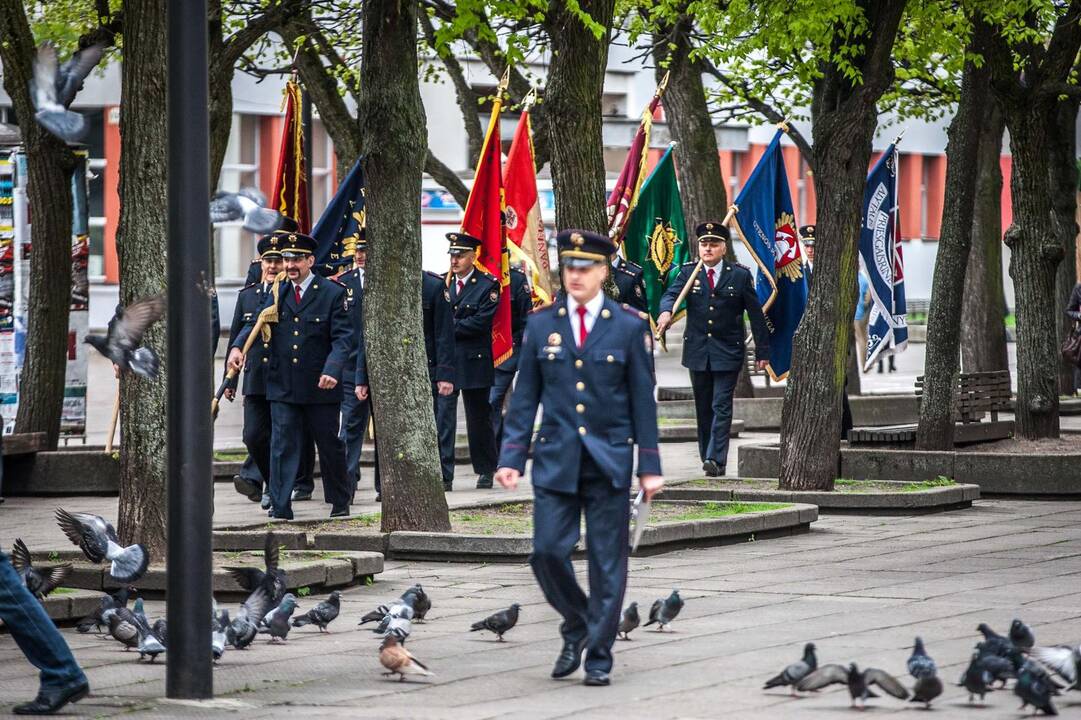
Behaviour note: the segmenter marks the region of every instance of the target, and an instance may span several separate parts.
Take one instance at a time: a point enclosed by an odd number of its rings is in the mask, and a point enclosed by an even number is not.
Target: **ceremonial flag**
[[[631,212],[636,204],[644,178],[653,119],[668,81],[667,73],[642,114],[640,124],[633,139],[624,165],[607,202],[607,211],[609,223],[609,237],[619,246],[623,239],[626,226]]]
[[[757,266],[756,291],[763,308],[770,331],[770,356],[767,368],[773,381],[785,379],[791,366],[793,336],[802,317],[807,297],[807,282],[802,270],[803,261],[780,142],[783,130],[778,130],[734,203],[737,209],[735,216],[736,225]]]
[[[521,115],[503,170],[506,208],[505,213],[507,239],[511,241],[507,246],[512,257],[525,264],[531,276],[534,304],[549,304],[553,297],[548,253],[537,188],[534,152],[531,134],[529,111],[525,110]]]
[[[359,157],[328,205],[311,233],[317,243],[314,270],[324,276],[334,275],[352,264],[361,229],[365,224],[365,200],[364,177]]]
[[[500,117],[502,106],[502,92],[506,85],[501,82],[494,101],[490,120],[476,170],[474,180],[464,213],[461,227],[462,231],[481,240],[475,263],[478,268],[492,275],[499,280],[501,289],[492,328],[492,352],[494,365],[498,366],[513,354],[513,343],[509,287],[510,281],[509,259],[504,222],[504,192],[501,165]]]
[[[868,344],[866,349],[857,349],[866,353],[864,367],[865,372],[881,356],[897,354],[906,349],[908,337],[903,264],[897,196],[897,157],[895,144],[891,144],[869,173],[865,190],[863,214],[859,244],[860,266],[870,281],[870,290],[873,302],[868,323]]]
[[[310,211],[308,205],[308,180],[304,157],[303,128],[301,118],[301,93],[298,83],[289,80],[286,84],[284,104],[285,120],[280,147],[279,160],[273,190],[270,201],[272,207],[280,212],[283,216],[293,219],[297,224],[299,232],[308,233],[311,226]]]
[[[671,272],[689,259],[686,228],[676,176],[673,146],[670,145],[641,188],[636,204],[625,227],[623,249],[625,258],[642,266],[649,312],[654,321],[659,313],[659,304]]]

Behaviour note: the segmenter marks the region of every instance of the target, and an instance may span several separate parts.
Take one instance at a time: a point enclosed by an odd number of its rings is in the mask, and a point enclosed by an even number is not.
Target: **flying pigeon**
[[[1048,715],[1058,715],[1057,711],[1052,702],[1051,696],[1057,693],[1049,675],[1040,665],[1029,660],[1024,663],[1019,672],[1017,681],[1014,687],[1014,692],[1022,701],[1021,710],[1030,705]]]
[[[499,641],[503,642],[503,635],[515,626],[518,620],[520,605],[515,603],[508,608],[493,614],[482,620],[474,623],[471,626],[470,631],[488,630],[496,634]]]
[[[978,695],[982,704],[987,693],[992,691],[991,685],[995,679],[992,673],[983,666],[979,652],[972,653],[969,665],[962,675],[958,684],[966,689],[969,694],[968,702],[972,704],[974,696]]]
[[[431,600],[420,584],[416,584],[405,591],[400,598],[401,602],[411,605],[414,610],[414,620],[421,622],[425,620],[427,613],[431,608]]]
[[[81,633],[88,633],[93,627],[100,632],[102,626],[108,626],[108,617],[119,607],[126,607],[130,595],[136,592],[133,587],[124,587],[113,594],[103,594],[99,602],[99,606],[89,615],[78,621],[76,625],[76,630]]]
[[[1057,646],[1053,647],[1033,647],[1030,654],[1037,660],[1068,683],[1067,689],[1081,689],[1079,685],[1079,678],[1081,678],[1081,647]]]
[[[1019,619],[1014,619],[1011,624],[1009,632],[1009,639],[1015,646],[1023,650],[1030,650],[1035,644],[1035,639],[1031,628]]]
[[[637,602],[631,602],[629,606],[623,611],[617,634],[617,639],[630,640],[629,633],[638,627],[640,623],[640,619]]]
[[[812,672],[797,684],[797,689],[804,691],[816,690],[834,683],[846,684],[849,690],[853,707],[863,707],[866,699],[878,697],[870,688],[875,684],[890,695],[903,700],[908,698],[909,693],[894,676],[879,669],[868,668],[861,672],[855,663],[850,663],[847,669],[840,664],[828,664]]]
[[[92,346],[122,370],[128,370],[151,381],[157,377],[160,365],[160,361],[155,351],[150,347],[141,345],[144,336],[149,327],[162,318],[165,310],[165,301],[162,293],[137,299],[125,308],[118,305],[115,315],[109,322],[106,335],[87,335],[84,342]]]
[[[405,675],[412,674],[427,676],[433,675],[428,668],[413,656],[405,647],[400,644],[394,635],[388,635],[382,643],[379,656],[380,662],[387,672],[383,673],[384,677],[399,674],[399,681],[404,681]]]
[[[286,593],[280,604],[265,615],[259,627],[259,634],[269,634],[272,638],[267,642],[274,642],[278,640],[285,642],[291,626],[289,620],[296,607],[296,597],[291,593]]]
[[[115,612],[109,616],[109,633],[116,640],[125,646],[125,651],[139,646],[139,632],[138,621],[130,608],[117,608]]]
[[[87,124],[83,116],[68,109],[83,85],[85,79],[101,60],[105,48],[104,44],[94,44],[75,52],[69,60],[62,65],[58,64],[56,46],[47,41],[38,47],[33,65],[33,78],[30,85],[31,97],[36,110],[35,117],[38,123],[51,134],[67,143],[76,143],[86,134]]]
[[[256,637],[259,622],[267,613],[271,605],[265,588],[257,587],[243,603],[226,631],[226,641],[236,649],[241,650],[246,649]]]
[[[321,602],[306,613],[292,620],[293,627],[302,627],[309,624],[315,624],[321,632],[326,632],[328,624],[338,617],[340,610],[340,591],[334,590],[326,601]]]
[[[209,205],[211,223],[219,223],[243,220],[244,229],[258,235],[268,235],[281,227],[283,217],[279,212],[265,207],[267,198],[255,188],[246,188],[237,192],[219,191],[214,194]]]
[[[769,689],[775,687],[791,686],[791,694],[796,695],[796,687],[806,676],[815,671],[817,667],[816,648],[813,643],[807,643],[804,647],[802,659],[786,666],[781,672],[764,683],[763,689]]]
[[[657,599],[653,604],[650,611],[649,618],[644,627],[657,623],[658,625],[658,631],[663,631],[669,628],[670,624],[678,615],[684,605],[684,601],[680,598],[678,590],[674,589],[667,599]]]
[[[910,701],[924,703],[926,708],[930,708],[931,701],[938,697],[943,692],[943,684],[937,676],[937,667],[934,661],[926,652],[923,642],[920,637],[916,637],[912,654],[907,661],[907,668],[911,676],[916,679],[913,691],[913,696]]]
[[[267,532],[264,541],[264,570],[252,567],[225,567],[242,589],[252,592],[261,587],[265,591],[269,606],[277,606],[285,595],[287,586],[287,573],[279,567],[279,556],[280,550],[273,533]]]
[[[29,549],[21,539],[16,537],[11,556],[11,562],[13,567],[23,581],[29,591],[37,598],[41,600],[62,584],[72,571],[71,563],[60,564],[47,570],[39,570],[33,566]]]
[[[136,544],[125,547],[121,546],[114,527],[98,515],[79,512],[71,513],[61,508],[56,508],[55,515],[59,525],[71,542],[78,545],[91,562],[99,563],[107,560],[111,561],[110,575],[117,580],[125,583],[134,582],[143,576],[149,566],[149,555],[144,545]]]

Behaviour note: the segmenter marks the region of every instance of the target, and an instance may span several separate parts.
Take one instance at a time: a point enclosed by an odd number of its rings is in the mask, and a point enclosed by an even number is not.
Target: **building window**
[[[259,188],[259,133],[262,117],[255,115],[234,115],[230,136],[219,180],[219,189],[234,192],[248,188]],[[214,234],[215,274],[219,279],[244,279],[251,261],[255,256],[258,237],[244,230],[242,220],[216,225]]]

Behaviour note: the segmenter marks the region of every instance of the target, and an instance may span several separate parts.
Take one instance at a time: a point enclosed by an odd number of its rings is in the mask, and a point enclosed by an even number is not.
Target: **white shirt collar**
[[[598,291],[596,296],[585,303],[586,312],[588,319],[594,319],[599,314],[604,301],[604,291]],[[577,316],[577,309],[579,304],[568,292],[567,299],[567,308],[568,312],[572,318]]]
[[[302,295],[306,293],[314,280],[315,274],[314,272],[309,272],[308,276],[300,284],[300,289]]]
[[[475,272],[475,267],[470,270],[470,271],[467,275],[460,279],[456,274],[454,277],[454,283],[463,283],[464,288],[464,283],[468,282]]]
[[[703,264],[704,269],[708,272],[708,270],[713,269],[719,271],[723,270],[724,262],[723,258],[715,264],[711,266],[711,265],[704,263]]]

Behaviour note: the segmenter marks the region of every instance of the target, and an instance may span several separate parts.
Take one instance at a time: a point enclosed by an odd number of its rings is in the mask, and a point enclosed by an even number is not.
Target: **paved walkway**
[[[847,693],[838,687],[801,700],[759,689],[764,680],[799,655],[803,642],[816,642],[822,663],[855,661],[902,675],[913,635],[922,635],[948,684],[958,677],[976,638],[975,626],[982,620],[1003,631],[1016,615],[1033,625],[1039,644],[1078,641],[1081,631],[1081,503],[1004,501],[979,501],[972,509],[930,516],[878,518],[835,516],[818,521],[810,534],[632,560],[627,598],[645,605],[678,587],[688,604],[669,634],[639,630],[617,645],[615,683],[609,688],[585,688],[574,680],[556,682],[546,678],[559,647],[554,613],[545,605],[526,565],[391,563],[373,586],[351,589],[344,595],[343,614],[329,635],[295,630],[287,645],[278,647],[259,642],[246,652],[229,651],[215,673],[216,692],[235,710],[229,717],[476,718],[734,718],[849,717]],[[205,717],[218,711],[163,704],[165,668],[143,664],[115,643],[64,631],[91,680],[94,695],[75,709],[91,717]],[[408,647],[438,674],[428,681],[402,684],[381,678],[375,638],[355,628],[359,615],[415,582],[422,582],[435,603],[427,624],[417,626]],[[1009,691],[991,693],[984,711],[966,706],[964,691],[950,684],[937,706],[936,718],[1016,718],[1018,703]],[[0,707],[34,694],[35,678],[8,638],[0,636]],[[470,622],[515,601],[523,605],[521,621],[501,645],[490,636],[466,632]],[[898,713],[911,717],[912,707],[887,697],[874,702],[874,715]],[[1058,703],[1065,716],[1081,713],[1081,694],[1072,693]],[[162,603],[150,602],[147,609],[152,618],[164,613]]]

